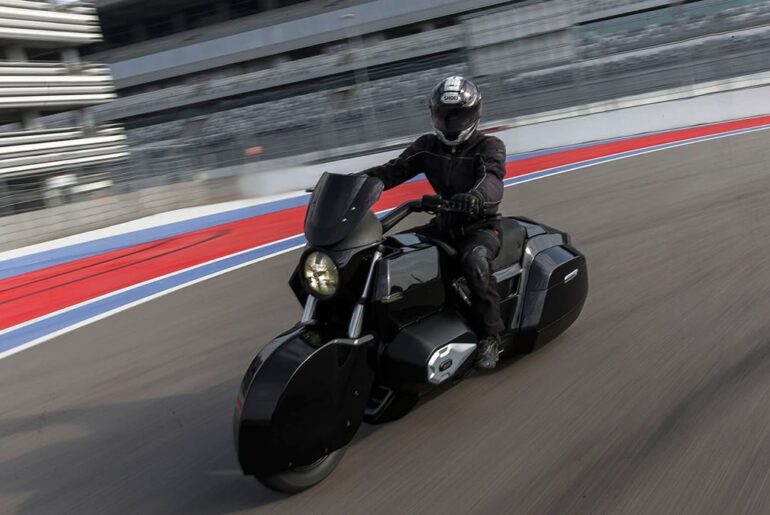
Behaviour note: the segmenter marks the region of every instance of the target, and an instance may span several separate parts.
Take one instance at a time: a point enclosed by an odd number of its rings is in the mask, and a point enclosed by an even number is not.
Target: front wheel
[[[291,469],[267,476],[256,476],[256,479],[265,486],[271,489],[282,493],[293,494],[301,492],[314,486],[322,481],[331,474],[342,459],[347,448],[347,445],[326,455],[310,465],[292,467]]]

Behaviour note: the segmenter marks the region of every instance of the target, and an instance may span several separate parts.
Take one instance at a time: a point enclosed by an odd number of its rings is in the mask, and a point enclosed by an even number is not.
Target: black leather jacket
[[[499,218],[498,207],[503,198],[506,155],[505,145],[500,139],[477,132],[468,141],[455,147],[444,145],[434,134],[427,134],[420,137],[414,142],[398,157],[383,165],[367,169],[363,173],[381,179],[388,190],[414,177],[423,172],[436,193],[447,199],[458,193],[470,193],[475,195],[483,202],[485,216],[488,220]]]

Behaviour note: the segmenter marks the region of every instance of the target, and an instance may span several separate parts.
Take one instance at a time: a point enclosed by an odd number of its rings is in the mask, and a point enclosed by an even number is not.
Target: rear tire
[[[282,472],[267,476],[256,476],[257,481],[271,489],[282,493],[293,494],[301,492],[314,486],[328,477],[342,459],[348,447],[346,446],[328,454],[312,464],[304,466],[298,466]]]

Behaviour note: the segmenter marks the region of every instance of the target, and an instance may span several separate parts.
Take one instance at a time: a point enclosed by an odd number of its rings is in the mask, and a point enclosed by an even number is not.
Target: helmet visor
[[[431,108],[432,121],[435,128],[443,133],[448,137],[452,139],[471,127],[479,120],[479,110],[477,106],[464,108],[460,107],[447,107],[435,106]]]

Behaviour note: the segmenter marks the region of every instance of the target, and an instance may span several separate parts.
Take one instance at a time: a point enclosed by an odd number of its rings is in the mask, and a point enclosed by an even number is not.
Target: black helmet
[[[478,127],[481,113],[482,98],[477,88],[471,81],[459,76],[452,76],[441,81],[434,89],[429,102],[432,120],[437,135],[445,144],[453,146],[461,144],[468,140]]]

